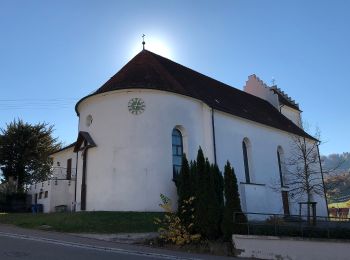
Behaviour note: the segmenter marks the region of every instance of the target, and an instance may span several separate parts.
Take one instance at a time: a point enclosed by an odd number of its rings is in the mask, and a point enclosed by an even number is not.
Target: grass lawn
[[[153,222],[155,217],[162,217],[165,213],[153,212],[111,212],[102,211],[98,212],[86,212],[64,213],[35,214],[29,213],[0,213],[0,223],[5,224],[11,224],[22,227],[29,228],[40,228],[40,226],[46,225],[50,226],[50,230],[65,232],[86,233],[120,233],[153,232],[157,231],[157,227]]]

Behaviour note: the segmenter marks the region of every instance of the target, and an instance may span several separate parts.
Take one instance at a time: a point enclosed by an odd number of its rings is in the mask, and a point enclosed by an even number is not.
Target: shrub
[[[190,168],[185,153],[182,158],[182,166],[180,171],[176,178],[175,185],[176,183],[178,198],[178,214],[184,224],[187,225],[193,222],[191,210],[187,208],[188,204],[188,203],[185,202],[195,195],[192,189],[190,172]]]
[[[284,224],[285,222],[283,218],[284,217],[280,217],[273,215],[271,216],[265,220],[267,224],[278,225]]]
[[[237,179],[235,175],[234,170],[231,166],[227,160],[224,171],[224,188],[225,200],[224,213],[222,225],[222,230],[225,241],[232,241],[232,233],[244,233],[244,229],[245,227],[244,223],[246,223],[246,216],[242,212],[240,201],[240,198],[238,190]]]
[[[176,179],[176,184],[178,196],[178,214],[183,224],[187,225],[193,222],[193,230],[198,233],[204,238],[209,239],[216,239],[224,235],[227,241],[233,232],[242,233],[242,229],[245,225],[234,225],[233,221],[234,213],[242,212],[241,208],[236,176],[229,163],[225,168],[226,173],[224,182],[222,174],[216,164],[211,164],[202,151],[201,147],[199,147],[196,161],[188,162],[185,155],[183,156],[181,169],[179,174]],[[194,212],[195,219],[192,220],[188,210],[183,202],[192,197],[195,197],[194,204],[195,211]],[[246,223],[246,218],[243,213],[235,216],[238,223]],[[225,192],[226,203],[224,206],[224,186]]]
[[[193,228],[194,224],[190,222],[187,226],[182,222],[180,218],[176,213],[172,212],[172,207],[171,200],[167,197],[162,194],[160,196],[163,203],[159,205],[165,210],[165,215],[163,219],[156,218],[154,223],[160,226],[158,230],[160,234],[159,238],[167,242],[173,243],[180,246],[191,243],[200,241],[202,235],[198,234],[193,234]],[[194,208],[191,206],[195,198],[192,197],[187,200],[184,200],[182,204],[184,210],[190,209],[191,217],[194,221]]]

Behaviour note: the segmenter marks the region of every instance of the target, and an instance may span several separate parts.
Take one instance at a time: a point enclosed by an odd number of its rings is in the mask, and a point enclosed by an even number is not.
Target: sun
[[[155,53],[165,57],[168,58],[172,58],[172,53],[170,49],[168,44],[163,41],[159,39],[155,38],[156,39],[149,39],[148,43],[146,40],[146,43],[145,48]]]
[[[147,37],[146,35],[145,40],[145,49],[150,51],[167,58],[169,59],[173,59],[174,55],[172,51],[168,42],[164,39],[159,38],[152,36]],[[133,49],[132,47],[132,51],[131,56],[134,56],[142,50],[142,38],[140,38],[140,39],[136,45],[135,44]]]

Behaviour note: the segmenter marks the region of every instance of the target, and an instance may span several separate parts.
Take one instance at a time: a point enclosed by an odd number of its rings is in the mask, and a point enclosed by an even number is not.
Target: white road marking
[[[192,258],[182,257],[170,255],[147,252],[143,252],[134,250],[128,250],[120,248],[104,247],[97,246],[86,244],[77,243],[58,240],[46,238],[30,236],[26,235],[6,233],[4,232],[0,232],[0,236],[5,237],[14,238],[33,241],[39,242],[43,242],[53,244],[72,247],[99,251],[124,254],[131,255],[156,258],[163,259],[186,260],[201,260],[198,258]]]

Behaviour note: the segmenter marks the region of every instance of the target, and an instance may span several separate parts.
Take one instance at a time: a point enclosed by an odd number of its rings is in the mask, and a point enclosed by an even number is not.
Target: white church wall
[[[126,91],[117,91],[92,97],[86,100],[79,105],[80,120],[79,131],[88,131],[98,146],[88,150],[87,178],[87,210],[159,211],[160,193],[167,195],[176,203],[176,189],[172,180],[173,176],[172,163],[172,131],[175,126],[180,126],[184,128],[187,141],[185,145],[185,151],[190,159],[195,159],[200,145],[211,161],[213,160],[212,138],[211,127],[211,121],[207,118],[210,114],[210,109],[200,101],[167,92],[148,90],[130,90]],[[135,97],[142,98],[147,106],[142,114],[134,115],[128,111],[128,103],[130,99]],[[83,120],[91,114],[94,122],[88,127]]]
[[[283,149],[285,158],[291,157],[291,136],[289,133],[230,115],[226,113],[215,111],[215,122],[216,144],[218,164],[222,170],[227,160],[230,161],[235,170],[240,187],[241,197],[243,210],[247,211],[283,214],[283,206],[281,193],[278,189],[280,182],[277,154],[277,150],[280,145]],[[252,184],[246,184],[242,144],[243,138],[248,138],[251,145],[250,155],[248,160],[251,165],[250,170],[250,176]],[[323,215],[326,211],[325,202],[324,198],[317,198],[318,213]],[[298,214],[298,203],[290,198],[290,208],[291,214]]]
[[[218,165],[222,170],[227,160],[230,161],[235,170],[238,181],[241,185],[241,189],[245,193],[243,204],[244,210],[263,213],[263,212],[282,213],[282,197],[278,194],[271,194],[271,187],[279,184],[279,177],[277,157],[276,155],[278,146],[287,147],[288,143],[288,138],[281,132],[250,121],[241,119],[221,112],[216,112],[216,124],[215,124]],[[243,156],[242,143],[243,139],[248,137],[250,144],[250,155],[248,159],[250,166],[250,174],[251,184],[243,184],[246,182]],[[258,208],[252,208],[255,204],[259,204]],[[260,203],[260,201],[268,201],[269,203]],[[258,192],[253,191],[258,189]]]
[[[302,126],[301,114],[300,111],[297,110],[290,107],[283,105],[285,106],[281,106],[281,113],[289,119],[295,124],[300,127]]]
[[[190,160],[196,158],[198,147],[202,147],[205,154],[214,163],[211,109],[200,101],[172,93],[154,90],[124,90],[106,93],[90,97],[80,103],[78,109],[80,116],[79,131],[88,131],[98,147],[88,149],[87,170],[87,210],[153,211],[161,211],[158,205],[160,192],[167,195],[176,203],[176,189],[172,179],[172,156],[171,135],[173,127],[179,127],[184,136],[184,151]],[[214,111],[217,159],[217,163],[222,171],[228,159],[234,167],[240,186],[242,204],[245,211],[273,213],[283,213],[282,197],[280,192],[273,191],[273,187],[279,186],[279,174],[277,156],[277,147],[282,146],[286,158],[290,153],[290,134],[279,130],[221,112]],[[245,178],[242,145],[243,138],[248,138],[251,145],[249,153],[251,184],[244,184]],[[131,114],[128,110],[128,103],[130,99],[135,97],[142,98],[146,106],[145,111],[138,115]],[[79,154],[77,195],[78,209],[80,208],[80,194],[82,166],[81,156]],[[292,214],[298,214],[298,205],[290,199],[290,209]],[[91,126],[87,126],[85,118],[90,114],[93,119]],[[320,198],[318,207],[325,207],[324,199]]]
[[[240,186],[241,186],[241,190],[244,190],[245,198],[245,212],[258,213],[266,214],[266,213],[271,211],[269,203],[267,201],[268,196],[267,195],[268,190],[265,185],[251,184],[245,184],[241,183]],[[259,218],[259,215],[257,215],[251,214],[253,215],[248,215],[249,220],[250,219],[254,218],[255,219]],[[267,216],[263,216],[264,219]]]

